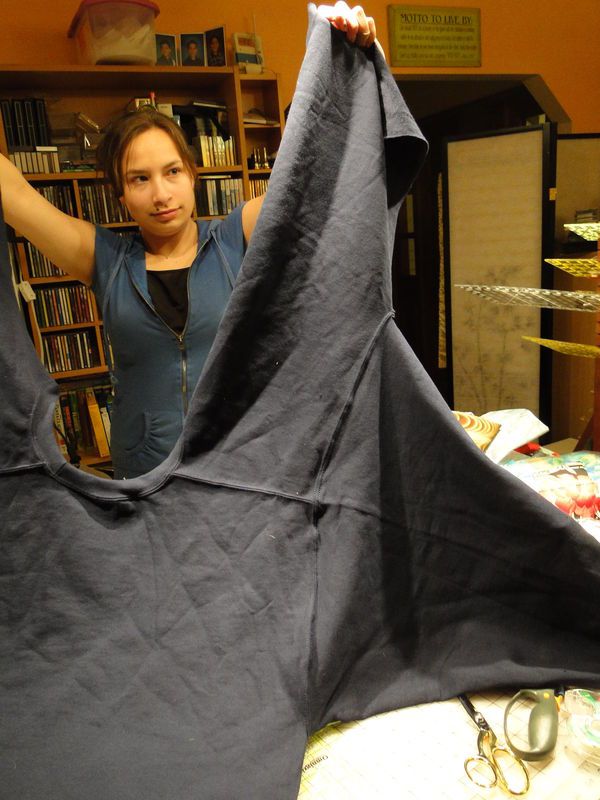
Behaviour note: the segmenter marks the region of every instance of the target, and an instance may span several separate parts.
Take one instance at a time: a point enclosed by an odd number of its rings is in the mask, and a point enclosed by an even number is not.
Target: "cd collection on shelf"
[[[70,186],[62,183],[48,184],[34,184],[35,189],[50,202],[64,212],[71,215],[75,215],[76,208]]]
[[[79,188],[83,218],[95,224],[105,224],[133,222],[124,205],[117,200],[112,189],[107,183],[79,182]]]
[[[243,199],[243,183],[241,178],[219,175],[217,176],[204,176],[196,190],[196,200],[198,216],[215,216],[229,214]]]
[[[82,323],[93,322],[95,318],[94,306],[90,290],[81,283],[48,288],[40,288],[36,289],[35,310],[38,323],[41,328],[71,325]]]
[[[43,354],[42,359],[50,374],[84,370],[99,366],[99,358],[92,345],[92,340],[88,329],[69,333],[49,334],[42,337]]]
[[[66,274],[60,270],[45,256],[33,245],[29,242],[25,240],[24,245],[26,254],[29,276],[32,278],[47,278],[66,277]]]

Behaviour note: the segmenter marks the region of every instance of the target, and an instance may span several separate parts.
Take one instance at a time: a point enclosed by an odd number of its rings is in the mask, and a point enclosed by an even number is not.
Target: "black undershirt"
[[[148,289],[155,309],[158,314],[169,327],[178,334],[182,333],[185,327],[188,311],[187,281],[190,267],[178,269],[164,270],[147,270],[147,277]]]

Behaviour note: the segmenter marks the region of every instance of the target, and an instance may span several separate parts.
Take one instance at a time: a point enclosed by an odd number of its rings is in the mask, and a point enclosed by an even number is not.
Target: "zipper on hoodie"
[[[180,352],[181,366],[181,391],[184,417],[187,413],[188,407],[187,376],[187,351],[184,341],[188,325],[190,313],[190,279],[193,264],[199,255],[208,243],[208,237],[200,246],[188,271],[186,284],[187,304],[188,311],[184,327],[180,335],[173,330],[156,311],[152,305],[139,289],[134,280],[132,282],[139,295],[151,311],[173,335],[177,341],[177,345]]]

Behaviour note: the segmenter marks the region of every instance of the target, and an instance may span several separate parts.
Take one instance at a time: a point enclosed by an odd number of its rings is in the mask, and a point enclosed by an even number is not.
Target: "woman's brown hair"
[[[196,175],[195,162],[182,130],[172,119],[150,106],[145,106],[140,110],[129,112],[112,122],[108,127],[97,149],[97,170],[104,172],[105,178],[111,185],[117,198],[123,197],[123,158],[131,142],[140,134],[150,129],[157,128],[167,133],[175,145],[185,167],[194,179]]]

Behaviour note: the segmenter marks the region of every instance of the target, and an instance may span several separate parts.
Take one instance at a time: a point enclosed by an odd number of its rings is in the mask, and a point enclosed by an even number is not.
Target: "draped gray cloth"
[[[56,388],[39,365],[10,294],[6,264],[0,272],[4,302],[0,341],[0,699],[0,798],[39,800],[292,800],[297,794],[306,737],[329,720],[346,720],[476,689],[568,683],[600,685],[600,546],[574,522],[483,456],[460,428],[393,323],[390,264],[397,210],[423,160],[426,146],[378,52],[355,49],[311,10],[307,52],[267,198],[221,327],[194,395],[182,437],[166,463],[136,480],[105,482],[66,465],[52,440],[51,421]]]

